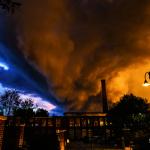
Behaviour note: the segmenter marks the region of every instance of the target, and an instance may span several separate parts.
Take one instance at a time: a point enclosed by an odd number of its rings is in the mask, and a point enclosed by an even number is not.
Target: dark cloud
[[[0,69],[0,85],[1,89],[0,90],[0,94],[4,89],[5,88],[11,88],[19,90],[24,93],[32,94],[41,97],[41,99],[51,101],[51,103],[56,104],[57,102],[56,98],[54,97],[52,92],[49,91],[49,87],[45,77],[42,74],[39,70],[35,68],[35,66],[30,63],[24,56],[22,52],[18,47],[18,37],[17,28],[18,26],[16,22],[16,16],[13,16],[6,13],[5,13],[0,14],[0,23],[1,21],[0,28],[0,64],[5,65],[9,68],[4,70],[2,66]]]
[[[148,0],[83,0],[61,0],[57,1],[55,0],[47,1],[35,0],[26,1],[22,0],[23,4],[20,13],[20,24],[22,28],[20,29],[19,44],[26,58],[31,62],[46,76],[47,80],[51,86],[51,89],[54,90],[56,95],[66,103],[65,99],[68,99],[69,108],[77,110],[83,109],[87,102],[88,98],[90,102],[91,96],[96,96],[100,91],[100,79],[105,78],[111,81],[118,73],[118,72],[135,64],[143,63],[145,59],[150,57],[149,45],[148,45],[150,33],[150,20],[149,22],[150,13],[149,9],[150,3]]]

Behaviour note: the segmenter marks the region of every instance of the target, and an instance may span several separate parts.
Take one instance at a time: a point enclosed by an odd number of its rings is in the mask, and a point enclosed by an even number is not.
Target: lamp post
[[[144,78],[144,82],[143,86],[150,86],[150,82],[148,82],[150,79],[150,72],[146,72]],[[148,77],[148,78],[147,79],[147,77]]]

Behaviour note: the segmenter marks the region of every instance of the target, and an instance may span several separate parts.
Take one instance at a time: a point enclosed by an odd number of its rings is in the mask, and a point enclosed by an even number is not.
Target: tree
[[[135,132],[141,131],[144,133],[146,130],[146,133],[149,129],[148,124],[147,117],[149,113],[148,110],[149,106],[146,99],[144,99],[140,97],[135,96],[132,94],[128,94],[130,95],[125,95],[122,97],[121,97],[120,101],[113,106],[110,110],[108,114],[109,118],[112,123],[114,131],[117,136],[122,136],[124,130],[126,129],[130,129],[130,134],[131,132],[133,136]]]
[[[22,101],[21,100],[20,106],[21,107],[19,107],[15,109],[14,108],[13,114],[14,116],[19,117],[20,117],[23,122],[25,122],[32,117],[34,117],[35,116],[34,107],[35,109],[34,104],[32,99],[26,99]]]
[[[7,0],[0,0],[0,9],[3,9],[7,11],[8,12],[14,13],[15,9],[21,6],[21,3],[15,1]]]
[[[6,90],[5,93],[0,96],[0,104],[3,110],[4,110],[4,114],[7,116],[8,116],[12,115],[13,111],[21,106],[20,105],[20,104],[22,100],[20,98],[18,91],[14,90]]]
[[[38,117],[48,117],[49,115],[48,111],[41,108],[38,108],[38,106],[35,106],[33,100],[29,98],[24,100],[21,99],[18,91],[14,90],[6,90],[4,94],[0,96],[0,109],[1,107],[4,111],[5,109],[5,114],[6,116],[13,115],[16,117],[21,117],[22,120],[26,121],[30,118],[35,116]],[[37,111],[36,112],[33,110],[37,109]],[[1,110],[0,112],[1,114]]]
[[[134,115],[135,116],[147,113],[148,111],[148,107],[149,107],[146,99],[144,99],[140,97],[135,96],[132,94],[128,95],[124,95],[123,97],[121,97],[120,101],[113,106],[110,110],[109,113],[112,117],[116,117],[121,119],[121,117],[123,121],[124,120],[131,118],[129,119],[134,119]]]
[[[36,117],[48,117],[49,115],[48,111],[44,109],[40,108],[38,108],[35,114]]]
[[[29,98],[25,99],[25,100],[21,102],[21,108],[24,109],[34,109],[34,104],[32,99]]]

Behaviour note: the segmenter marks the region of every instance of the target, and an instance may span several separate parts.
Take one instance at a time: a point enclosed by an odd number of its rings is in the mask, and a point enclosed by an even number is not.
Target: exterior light
[[[68,138],[67,141],[68,145],[70,142],[70,140]]]
[[[145,78],[143,86],[147,86],[145,87],[150,86],[150,82],[148,82],[149,79],[150,81],[150,72],[146,72],[145,74]],[[148,75],[148,81],[147,79],[147,74]]]

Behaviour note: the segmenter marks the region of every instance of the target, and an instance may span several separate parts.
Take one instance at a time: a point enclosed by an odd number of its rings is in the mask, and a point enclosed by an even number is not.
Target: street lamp
[[[150,82],[148,82],[150,79],[150,72],[146,72],[144,77],[145,77],[143,86],[150,86]],[[148,75],[148,79],[147,81],[147,77]]]

